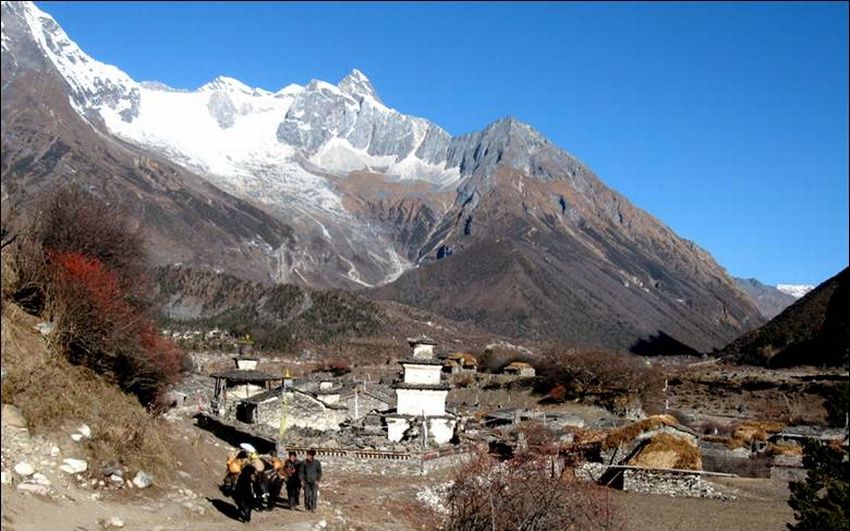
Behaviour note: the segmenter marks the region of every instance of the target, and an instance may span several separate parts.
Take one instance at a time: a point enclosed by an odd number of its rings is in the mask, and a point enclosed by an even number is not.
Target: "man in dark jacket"
[[[315,450],[308,450],[306,459],[301,465],[300,475],[302,479],[304,488],[304,496],[305,508],[311,512],[315,512],[318,495],[318,487],[322,477],[322,470],[321,463],[315,459]]]
[[[290,451],[287,459],[284,464],[284,469],[286,476],[286,484],[289,508],[291,510],[296,510],[300,504],[299,497],[301,486],[301,479],[300,475],[302,463],[297,459],[297,455],[295,451]]]
[[[234,489],[233,497],[236,503],[240,519],[244,522],[248,523],[251,519],[251,513],[256,504],[256,498],[254,488],[256,477],[256,472],[253,466],[249,464],[242,468]]]

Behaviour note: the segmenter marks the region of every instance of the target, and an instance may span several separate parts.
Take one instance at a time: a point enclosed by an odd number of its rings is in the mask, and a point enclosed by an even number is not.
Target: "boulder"
[[[26,422],[21,411],[18,407],[8,404],[2,404],[2,424],[7,426],[19,428],[26,428]]]
[[[81,473],[86,471],[88,467],[87,461],[80,459],[71,458],[67,458],[63,460],[64,465],[62,466],[67,466],[72,472],[70,473]]]
[[[21,476],[26,477],[30,476],[35,473],[34,467],[28,462],[23,461],[15,464],[14,470],[17,474]]]
[[[47,486],[34,483],[20,483],[15,487],[19,491],[34,494],[45,495],[49,495],[49,489]]]
[[[30,481],[37,484],[45,486],[50,486],[51,484],[50,480],[47,477],[40,473],[36,473],[31,476]]]
[[[108,477],[114,475],[123,476],[123,471],[119,463],[115,460],[108,460],[102,464],[101,470],[104,476]]]
[[[53,323],[49,322],[42,322],[35,325],[35,329],[44,336],[48,336],[52,332],[54,327]]]
[[[84,424],[82,424],[77,430],[77,432],[81,434],[84,438],[91,438],[92,434],[91,429],[88,425]]]
[[[3,485],[10,484],[11,484],[12,480],[12,476],[11,475],[8,471],[4,470],[0,473],[0,483],[5,484]]]
[[[135,486],[139,488],[145,488],[149,486],[153,483],[153,477],[142,471],[139,471],[135,476],[132,481]]]
[[[112,528],[123,528],[125,524],[124,524],[123,520],[117,517],[113,517],[108,520],[104,521],[98,521],[102,527],[107,529]]]

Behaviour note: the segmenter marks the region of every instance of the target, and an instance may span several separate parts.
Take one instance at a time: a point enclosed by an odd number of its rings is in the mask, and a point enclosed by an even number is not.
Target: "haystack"
[[[651,416],[623,427],[615,429],[609,432],[603,443],[603,449],[610,449],[629,443],[644,432],[651,431],[663,426],[678,426],[678,422],[672,415],[664,414]]]
[[[475,368],[478,364],[477,360],[473,354],[466,352],[456,352],[449,355],[448,359],[457,363],[464,368]]]
[[[749,443],[755,440],[760,441],[766,441],[771,434],[780,432],[786,426],[778,422],[756,421],[744,421],[737,426],[733,434],[733,438]]]
[[[701,452],[697,446],[686,439],[673,436],[669,434],[660,433],[655,435],[629,460],[628,465],[660,469],[702,470]]]

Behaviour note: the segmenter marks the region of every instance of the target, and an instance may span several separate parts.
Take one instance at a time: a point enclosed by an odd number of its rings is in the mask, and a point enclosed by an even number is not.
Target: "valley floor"
[[[231,448],[211,434],[196,427],[190,418],[176,418],[173,423],[179,449],[174,458],[180,479],[169,485],[156,485],[144,490],[92,490],[62,478],[62,472],[43,470],[53,481],[55,496],[45,497],[18,492],[13,485],[2,485],[2,529],[11,531],[44,530],[96,530],[105,528],[105,522],[116,516],[122,521],[125,529],[153,531],[200,529],[218,530],[247,528],[303,531],[325,529],[354,530],[394,530],[439,529],[438,518],[417,500],[416,493],[427,486],[444,482],[446,478],[438,476],[419,477],[367,476],[326,471],[326,481],[322,487],[319,510],[313,514],[277,508],[270,512],[255,512],[251,524],[242,524],[231,518],[233,504],[217,490],[224,471],[224,459]],[[779,530],[793,517],[786,503],[787,488],[785,483],[766,479],[733,478],[722,480],[739,491],[738,499],[730,501],[679,498],[630,493],[614,490],[607,491],[615,510],[625,515],[629,530],[701,530],[718,529]],[[8,436],[13,428],[4,426],[3,445],[15,438]]]

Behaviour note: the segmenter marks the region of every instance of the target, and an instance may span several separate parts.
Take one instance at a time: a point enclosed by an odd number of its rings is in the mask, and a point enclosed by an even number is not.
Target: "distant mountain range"
[[[718,348],[765,321],[753,301],[707,252],[685,239],[608,187],[585,165],[526,124],[506,117],[479,131],[454,137],[427,119],[405,115],[387,106],[364,73],[354,70],[336,85],[317,80],[272,91],[255,88],[222,76],[192,91],[134,80],[118,68],[98,62],[83,52],[51,17],[29,2],[2,3],[2,212],[10,227],[21,223],[37,197],[63,184],[74,183],[127,208],[147,232],[151,257],[160,265],[180,263],[197,268],[218,269],[255,281],[362,290],[370,297],[396,300],[508,336],[672,353]]]
[[[839,273],[815,288],[791,305],[765,325],[744,335],[725,347],[720,354],[742,363],[779,367],[792,365],[847,366],[850,353],[850,270],[846,268]]]
[[[816,287],[813,285],[802,285],[784,284],[780,284],[775,287],[780,291],[790,295],[797,299],[802,297]]]
[[[767,319],[771,319],[780,313],[786,308],[811,289],[807,286],[793,286],[798,289],[797,292],[803,292],[798,296],[794,295],[786,290],[781,290],[777,287],[767,285],[754,278],[746,279],[734,277],[734,279],[742,290],[747,293],[756,304],[762,315]],[[804,293],[802,288],[807,288]]]

